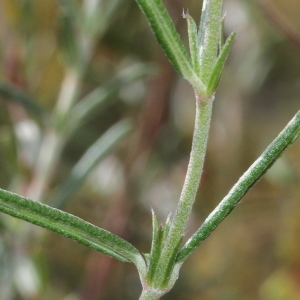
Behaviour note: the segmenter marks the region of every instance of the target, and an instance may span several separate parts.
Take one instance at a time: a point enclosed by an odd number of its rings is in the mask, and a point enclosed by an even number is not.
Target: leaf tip
[[[187,8],[186,12],[183,7],[182,17],[185,19],[190,18],[191,17],[189,13],[189,11]]]

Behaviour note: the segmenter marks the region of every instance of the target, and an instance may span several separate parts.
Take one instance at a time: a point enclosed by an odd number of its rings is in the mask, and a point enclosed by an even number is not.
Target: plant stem
[[[161,297],[164,293],[163,294],[160,290],[150,289],[143,289],[142,293],[139,299],[140,300],[157,300],[161,298]]]
[[[185,233],[186,226],[190,216],[193,204],[195,200],[202,172],[203,168],[207,144],[214,95],[208,101],[202,101],[197,96],[196,107],[196,111],[195,126],[192,147],[187,173],[176,213],[173,220],[161,257],[158,264],[157,272],[154,279],[154,287],[162,288],[167,284],[172,272],[175,261],[173,256],[178,250],[183,237]]]
[[[181,262],[199,246],[215,229],[221,222],[235,207],[249,190],[265,173],[291,144],[300,136],[300,111],[298,111],[294,117],[263,153],[250,167],[240,178],[225,197],[207,218],[198,230],[189,240],[179,253],[176,259],[177,262]]]

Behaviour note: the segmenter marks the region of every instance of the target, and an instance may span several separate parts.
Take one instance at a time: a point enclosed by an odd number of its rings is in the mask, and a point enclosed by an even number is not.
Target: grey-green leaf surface
[[[163,228],[163,227],[158,225],[157,219],[155,214],[153,210],[152,211],[152,228],[153,226],[152,242],[150,258],[148,270],[147,275],[147,279],[149,283],[151,283],[153,279],[160,256],[162,248],[163,238],[164,233]]]
[[[217,57],[217,53],[220,40],[220,35],[222,24],[222,20],[221,16],[223,0],[204,0],[203,2],[202,11],[199,30],[198,33],[199,46],[200,68],[201,79],[204,84],[208,84],[211,72],[214,65]]]
[[[184,78],[188,79],[193,71],[191,62],[187,52],[178,34],[172,21],[161,0],[136,0],[136,1],[146,16],[149,23],[157,39],[164,51],[166,55],[175,68]]]
[[[79,188],[86,178],[102,159],[106,157],[122,139],[130,133],[133,127],[132,123],[128,120],[122,120],[110,128],[91,146],[88,149],[83,155],[73,168],[71,172],[70,176],[66,182],[60,187],[56,198],[53,203],[54,207],[60,208],[69,200],[71,195]]]
[[[207,218],[197,231],[187,242],[178,254],[176,260],[177,262],[182,261],[198,247],[216,228],[221,222],[235,207],[249,190],[265,173],[291,144],[300,136],[300,111],[298,111],[294,117],[271,144],[267,148],[263,153],[250,167],[242,176],[229,192],[220,203]]]
[[[77,217],[70,214],[43,204],[25,198],[19,195],[0,189],[0,211],[14,217],[21,219],[50,230],[61,235],[74,240],[88,247],[108,255],[121,261],[128,262],[132,262],[137,265],[141,265],[142,258],[137,249],[129,243],[117,236],[105,230],[91,224]]]
[[[221,50],[221,52],[219,56],[216,61],[211,74],[207,89],[208,93],[209,94],[210,94],[214,93],[216,89],[222,73],[224,68],[224,66],[230,51],[232,47],[232,45],[236,36],[236,32],[232,32],[229,36]]]

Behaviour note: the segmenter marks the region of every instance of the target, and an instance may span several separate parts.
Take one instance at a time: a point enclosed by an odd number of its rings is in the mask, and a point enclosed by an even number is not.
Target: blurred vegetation
[[[174,211],[184,178],[191,144],[194,114],[193,90],[177,76],[159,48],[143,16],[133,0],[72,1],[64,0],[2,0],[0,4],[0,187],[7,189],[63,209],[124,237],[144,252],[149,251],[151,238],[151,220],[150,207],[154,208],[163,222],[169,212]],[[206,164],[198,199],[188,233],[194,231],[244,171],[276,135],[299,108],[300,96],[300,4],[298,0],[243,0],[225,0],[226,21],[224,34],[238,28],[238,36],[217,92]],[[250,192],[233,213],[187,262],[175,287],[164,299],[243,300],[275,300],[300,299],[300,159],[300,145],[298,141]],[[141,289],[137,274],[132,266],[118,262],[59,236],[1,214],[0,219],[0,293],[3,300],[44,299],[86,300],[111,299],[137,299]],[[200,16],[201,1],[191,0],[165,1],[183,38],[187,38],[185,21],[181,17],[182,8],[189,8],[190,14],[196,18]],[[110,135],[111,147],[103,154],[103,147],[91,155],[91,148],[100,137],[119,122],[129,120],[134,127],[114,142]],[[73,168],[85,154],[92,160],[90,169],[78,172]],[[53,153],[47,146],[52,136],[58,142]],[[55,152],[48,171],[43,169],[43,164]],[[41,178],[45,178],[44,185],[37,190]],[[70,180],[73,184],[71,191],[65,188]],[[92,9],[93,3],[99,3],[98,10]]]

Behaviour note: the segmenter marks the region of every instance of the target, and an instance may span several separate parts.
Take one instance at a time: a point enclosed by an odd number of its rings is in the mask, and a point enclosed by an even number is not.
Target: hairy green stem
[[[157,300],[161,298],[161,297],[164,293],[163,294],[160,290],[150,289],[143,289],[143,291],[139,299],[140,300]]]
[[[173,220],[160,260],[159,260],[157,272],[155,275],[153,285],[162,288],[167,284],[173,268],[175,261],[173,256],[178,250],[183,237],[185,233],[186,226],[195,200],[202,172],[203,168],[207,144],[213,101],[213,97],[207,101],[201,101],[197,98],[196,105],[196,111],[195,126],[192,147],[187,173],[176,213]]]
[[[287,125],[277,137],[268,147],[263,153],[250,167],[242,176],[220,203],[208,217],[202,225],[181,250],[178,255],[176,261],[178,262],[182,261],[198,247],[215,229],[221,222],[234,208],[249,190],[265,173],[291,144],[300,136],[300,111],[298,111],[292,120]]]

